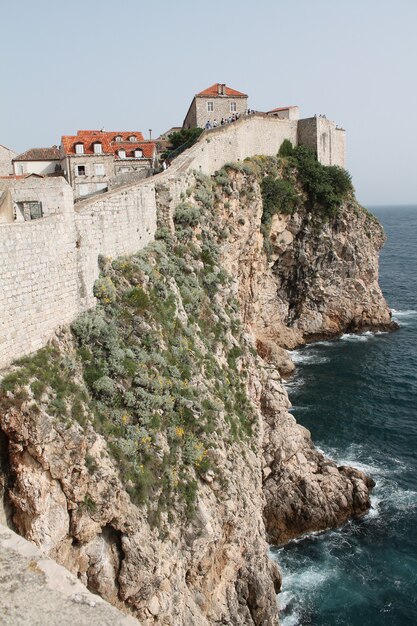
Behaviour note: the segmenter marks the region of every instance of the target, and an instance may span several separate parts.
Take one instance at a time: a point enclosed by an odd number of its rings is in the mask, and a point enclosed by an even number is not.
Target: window
[[[120,149],[119,151],[118,149],[118,155],[120,159],[125,159],[126,157],[126,151],[124,149]]]
[[[214,103],[212,102],[207,102],[207,111],[209,112],[213,112],[214,110]]]
[[[134,152],[134,157],[137,158],[142,158],[143,156],[143,151],[140,149],[135,149]]]
[[[78,185],[78,191],[80,196],[85,196],[89,194],[89,185],[87,184],[82,184]]]
[[[129,141],[133,142],[137,140],[135,135],[132,135],[129,137]]]
[[[76,154],[84,154],[84,145],[82,143],[78,143],[76,144],[75,145],[75,150]]]
[[[102,152],[102,144],[99,142],[95,142],[93,145],[93,149],[95,154],[101,154]]]
[[[230,105],[230,112],[235,112],[237,111],[237,107],[236,102],[231,102]]]
[[[38,201],[25,201],[17,203],[20,211],[23,215],[25,221],[40,219],[43,215],[42,208],[42,203]]]
[[[94,164],[95,175],[97,176],[101,176],[105,175],[104,164]]]
[[[42,203],[38,201],[32,201],[34,202],[29,202],[27,203],[29,210],[30,215],[30,219],[33,220],[38,219],[42,217]]]
[[[86,176],[85,165],[80,165],[76,167],[76,175],[79,176]]]
[[[115,141],[117,142],[121,142],[122,140],[122,136],[119,135],[115,137]]]

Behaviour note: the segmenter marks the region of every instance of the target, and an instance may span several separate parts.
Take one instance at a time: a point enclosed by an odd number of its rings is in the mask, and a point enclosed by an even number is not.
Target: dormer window
[[[136,136],[135,135],[131,135],[130,137],[129,135],[129,141],[133,142],[137,140]]]
[[[119,135],[115,137],[115,141],[117,142],[121,142],[122,140],[122,136]]]
[[[126,151],[124,149],[120,149],[119,151],[118,149],[118,155],[120,159],[125,159],[126,157]]]
[[[75,146],[75,150],[76,154],[84,154],[84,144],[82,143],[76,143]]]
[[[134,157],[137,158],[142,158],[143,156],[143,151],[140,149],[135,149],[134,152]]]
[[[102,145],[100,142],[96,142],[93,144],[93,148],[94,154],[102,154]]]

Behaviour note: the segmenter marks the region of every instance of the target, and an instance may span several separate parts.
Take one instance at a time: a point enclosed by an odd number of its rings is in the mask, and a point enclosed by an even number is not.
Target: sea
[[[340,529],[307,535],[292,541],[283,548],[271,548],[271,557],[277,559],[283,575],[283,590],[278,596],[281,626],[417,626],[417,207],[369,207],[382,223],[388,238],[380,257],[380,285],[400,329],[391,333],[344,334],[338,341],[322,341],[293,352],[292,356],[297,365],[296,373],[287,386],[295,419],[311,431],[316,446],[339,464],[349,464],[369,474],[376,482],[372,497],[372,508],[363,518],[349,522]]]

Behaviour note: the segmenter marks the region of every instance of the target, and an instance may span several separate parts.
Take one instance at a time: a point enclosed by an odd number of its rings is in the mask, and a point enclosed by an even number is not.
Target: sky
[[[153,138],[173,126],[181,125],[194,94],[218,81],[249,95],[249,107],[265,111],[280,106],[299,105],[301,118],[323,113],[347,130],[347,168],[351,172],[359,201],[366,205],[391,204],[417,204],[417,0],[269,0],[175,0],[144,1],[140,0],[73,0],[64,3],[57,0],[0,0],[0,70],[2,93],[0,100],[0,143],[20,153],[32,147],[58,145],[62,134],[75,134],[78,129],[141,130],[147,139],[151,128]]]

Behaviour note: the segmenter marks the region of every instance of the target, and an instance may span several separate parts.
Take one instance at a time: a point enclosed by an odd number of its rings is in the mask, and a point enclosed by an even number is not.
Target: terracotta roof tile
[[[288,106],[276,108],[273,109],[268,111],[268,113],[278,112],[281,111],[285,111],[289,109],[296,108],[298,108],[297,105],[291,105],[289,106]]]
[[[243,93],[233,89],[224,84],[216,83],[208,88],[196,94],[196,96],[220,97],[224,96],[235,97],[243,97],[247,98],[248,96]],[[219,87],[224,89],[222,94],[219,94]]]
[[[15,157],[12,161],[39,161],[60,160],[60,155],[59,150],[56,146],[48,148],[33,148]]]
[[[102,154],[108,154],[112,155],[118,159],[117,151],[123,148],[126,152],[126,157],[134,158],[134,149],[141,149],[145,158],[152,158],[156,147],[154,142],[144,140],[143,134],[139,131],[121,132],[116,131],[112,132],[104,131],[82,130],[77,132],[77,136],[62,136],[61,143],[63,150],[66,155],[72,155],[76,154],[75,145],[81,142],[84,146],[84,155],[94,154],[94,143],[102,143]],[[136,141],[129,141],[130,136],[136,137]],[[116,137],[121,137],[121,140],[116,141]]]

